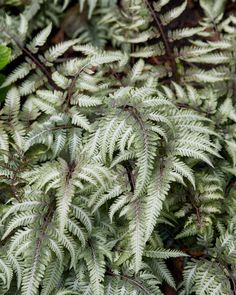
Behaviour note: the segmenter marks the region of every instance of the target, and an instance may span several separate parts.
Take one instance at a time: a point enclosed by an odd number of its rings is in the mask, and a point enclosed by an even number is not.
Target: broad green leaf
[[[9,63],[11,54],[11,49],[3,45],[0,45],[0,70],[1,70]]]

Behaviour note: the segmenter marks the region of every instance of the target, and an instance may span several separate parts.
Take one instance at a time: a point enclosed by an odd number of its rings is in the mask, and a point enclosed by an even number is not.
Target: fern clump
[[[168,0],[148,1],[68,1],[10,1],[3,1],[3,10],[0,14],[0,84],[0,193],[0,231],[1,235],[0,258],[0,293],[29,295],[90,294],[97,295],[140,294],[222,295],[236,294],[236,262],[235,219],[236,205],[235,176],[236,161],[235,62],[235,15],[228,10],[236,5],[230,1],[174,1]],[[192,13],[196,16],[191,22],[185,17]]]

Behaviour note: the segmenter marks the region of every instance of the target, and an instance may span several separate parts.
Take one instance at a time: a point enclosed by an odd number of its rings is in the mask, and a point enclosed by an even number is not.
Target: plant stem
[[[171,46],[170,45],[168,40],[167,35],[159,17],[155,11],[152,5],[149,1],[150,0],[145,0],[146,5],[148,8],[152,16],[159,31],[165,46],[166,52],[170,61],[170,65],[172,70],[173,77],[175,81],[178,81],[177,69],[173,51]]]

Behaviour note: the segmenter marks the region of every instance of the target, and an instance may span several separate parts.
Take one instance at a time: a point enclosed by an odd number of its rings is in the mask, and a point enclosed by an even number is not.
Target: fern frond
[[[87,250],[84,259],[85,257],[86,264],[89,272],[90,280],[92,287],[93,294],[99,295],[103,293],[104,292],[104,288],[102,284],[104,278],[105,268],[105,262],[103,256],[100,255],[96,253],[96,249],[92,246],[90,250]]]
[[[50,24],[36,35],[27,47],[29,48],[32,53],[36,53],[38,51],[38,47],[40,47],[44,45],[45,44],[48,37],[51,32],[52,28],[52,24],[50,22]]]
[[[77,43],[77,40],[69,40],[56,45],[55,46],[50,48],[49,50],[44,53],[44,56],[47,61],[52,62],[54,61],[60,56],[64,53],[71,47]]]
[[[154,176],[148,188],[148,195],[146,199],[145,211],[146,219],[147,217],[146,224],[145,239],[148,240],[153,230],[156,223],[157,218],[159,215],[163,205],[163,201],[164,201],[170,187],[170,181],[171,181],[169,173],[169,169],[171,169],[171,168],[170,164],[166,161],[167,162],[160,163],[157,168],[155,172]],[[166,166],[161,166],[164,165]]]
[[[186,7],[187,3],[186,1],[182,1],[184,2],[179,6],[176,7],[169,11],[165,14],[161,16],[161,20],[163,25],[167,25],[175,19],[177,18],[182,14]]]
[[[144,251],[144,256],[151,258],[166,259],[172,257],[187,256],[186,254],[180,251],[174,250],[158,249],[154,249],[156,250],[148,250]]]
[[[41,293],[43,294],[41,295],[50,295],[52,292],[58,285],[59,284],[61,275],[62,275],[63,269],[62,265],[56,260],[55,260],[49,264],[46,270],[45,275],[46,279],[44,280]]]

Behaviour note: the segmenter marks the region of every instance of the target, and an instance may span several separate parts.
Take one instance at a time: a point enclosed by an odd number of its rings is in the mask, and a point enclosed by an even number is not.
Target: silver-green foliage
[[[76,39],[71,39],[49,47],[47,41],[54,26],[50,23],[31,37],[30,41],[25,43],[27,31],[35,28],[27,17],[27,10],[18,18],[7,17],[1,26],[3,42],[12,46],[14,59],[22,55],[18,63],[7,76],[1,87],[10,87],[1,109],[0,134],[0,178],[1,205],[0,294],[14,294],[19,291],[21,295],[88,294],[98,295],[145,294],[163,294],[161,286],[168,284],[182,294],[231,294],[236,265],[235,238],[235,214],[236,210],[234,184],[236,158],[234,94],[231,90],[234,65],[230,60],[234,54],[234,16],[222,20],[224,3],[212,5],[203,0],[199,2],[206,16],[197,27],[170,29],[170,25],[188,9],[186,0],[174,8],[171,1],[160,0],[152,2],[148,1],[125,1],[123,9],[111,1],[87,1],[89,18],[93,18],[92,13],[104,16],[96,23],[107,33],[101,35],[99,45],[104,45],[108,40],[113,48],[95,47],[90,41],[89,28],[76,32]],[[178,260],[184,263],[183,282],[176,281],[165,259]],[[206,29],[214,20],[222,40],[210,41]],[[56,5],[66,9],[70,1],[54,1]],[[169,62],[155,65],[150,60],[167,58]],[[80,1],[81,11],[86,5],[85,1]],[[199,255],[192,254],[195,245]],[[187,46],[181,46],[185,38]],[[47,5],[47,0],[39,5]]]

